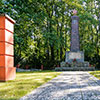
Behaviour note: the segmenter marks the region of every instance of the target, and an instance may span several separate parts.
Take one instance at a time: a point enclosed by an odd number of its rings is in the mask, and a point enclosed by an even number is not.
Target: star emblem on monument
[[[77,15],[77,10],[74,9],[73,11],[73,15]]]

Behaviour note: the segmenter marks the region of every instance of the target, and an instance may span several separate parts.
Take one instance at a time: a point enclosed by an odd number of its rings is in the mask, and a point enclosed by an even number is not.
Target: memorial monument
[[[78,11],[74,10],[73,11],[74,16],[71,17],[72,22],[71,25],[71,42],[70,51],[68,52],[66,52],[66,57],[65,62],[71,63],[72,61],[76,59],[78,62],[84,62],[84,52],[82,51],[80,51],[80,47],[79,34],[79,17],[77,16],[77,12]]]
[[[62,67],[56,68],[54,69],[56,70],[95,70],[95,68],[93,67],[89,67],[89,62],[85,61],[84,60],[84,52],[82,51],[80,51],[80,46],[79,31],[79,17],[77,15],[77,10],[73,10],[73,16],[71,18],[71,38],[70,47],[70,51],[66,51],[65,57],[65,61],[63,62],[61,62],[60,66]]]

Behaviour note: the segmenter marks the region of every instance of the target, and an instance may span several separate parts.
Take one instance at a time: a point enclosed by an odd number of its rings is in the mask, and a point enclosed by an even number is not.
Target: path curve
[[[88,73],[89,72],[75,71],[71,72],[67,71],[69,72],[64,72],[60,75],[57,77],[53,79],[47,83],[34,90],[29,94],[21,98],[20,100],[100,100],[100,80],[99,80],[93,76]]]

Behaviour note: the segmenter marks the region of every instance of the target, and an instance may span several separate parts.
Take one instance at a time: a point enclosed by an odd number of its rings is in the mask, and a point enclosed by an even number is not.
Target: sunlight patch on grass
[[[11,81],[5,82],[0,82],[0,100],[17,100],[21,97],[25,95],[41,85],[47,82],[61,73],[62,72],[43,71],[39,72],[38,71],[34,72],[23,72],[17,73],[16,78],[16,79]]]
[[[100,71],[93,71],[89,73],[94,76],[99,79],[100,79]]]

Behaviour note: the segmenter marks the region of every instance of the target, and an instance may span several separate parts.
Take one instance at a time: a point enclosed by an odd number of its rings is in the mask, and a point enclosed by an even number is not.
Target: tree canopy
[[[14,35],[14,49],[15,65],[20,64],[23,68],[25,65],[29,65],[31,69],[32,68],[40,68],[40,65],[43,64],[45,68],[46,69],[50,69],[55,66],[59,64],[61,61],[65,60],[65,52],[70,50],[70,44],[71,26],[71,22],[72,10],[75,9],[78,11],[78,15],[80,19],[79,24],[80,44],[80,49],[85,52],[85,60],[89,61],[91,64],[95,64],[97,67],[100,66],[100,60],[99,62],[100,56],[100,1],[98,0],[0,0],[0,13],[6,13],[10,16],[16,21]]]

